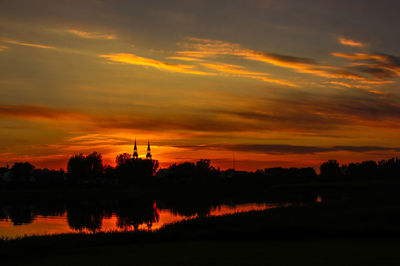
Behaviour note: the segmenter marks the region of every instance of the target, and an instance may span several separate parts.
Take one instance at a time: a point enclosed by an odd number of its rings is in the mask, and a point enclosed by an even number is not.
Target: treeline
[[[279,167],[257,170],[253,172],[237,171],[230,169],[223,171],[212,166],[211,160],[203,159],[196,162],[187,162],[179,164],[174,164],[165,169],[159,169],[158,160],[138,159],[132,158],[130,154],[125,153],[116,156],[116,166],[104,165],[101,153],[95,152],[87,155],[79,154],[71,157],[68,162],[66,172],[62,169],[57,170],[37,169],[31,164],[27,162],[22,163],[18,162],[11,167],[0,167],[0,185],[4,186],[11,185],[44,186],[80,186],[84,185],[97,186],[114,186],[136,184],[149,184],[153,183],[170,184],[193,184],[202,183],[209,184],[213,182],[249,183],[264,183],[268,184],[313,182],[358,179],[365,179],[378,178],[383,179],[400,177],[400,161],[396,158],[378,161],[366,161],[359,163],[351,163],[347,165],[340,165],[335,159],[324,162],[320,167],[320,174],[317,174],[314,168],[283,168]]]
[[[365,161],[358,163],[351,163],[347,165],[345,164],[340,166],[336,160],[330,160],[322,164],[320,168],[320,176],[326,179],[333,179],[346,178],[357,179],[380,178],[400,178],[400,160],[396,157],[388,160],[372,161],[373,160]]]

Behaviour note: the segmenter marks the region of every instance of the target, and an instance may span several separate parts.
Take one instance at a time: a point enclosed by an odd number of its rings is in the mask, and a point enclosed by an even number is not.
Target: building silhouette
[[[136,140],[135,138],[134,148],[132,158],[134,159],[138,159],[138,154],[137,149]]]
[[[150,147],[150,143],[148,139],[148,146],[147,150],[146,159],[151,160],[152,158]]]
[[[134,159],[139,159],[139,157],[137,149],[136,139],[135,139],[133,152],[132,157]],[[146,156],[146,159],[151,160],[152,158],[150,145],[150,141],[148,139],[148,144]]]

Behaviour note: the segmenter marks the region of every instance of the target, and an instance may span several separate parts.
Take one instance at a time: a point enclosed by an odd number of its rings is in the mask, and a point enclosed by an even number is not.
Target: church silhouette
[[[137,150],[137,147],[136,140],[135,138],[134,147],[132,158],[134,159],[138,159],[139,157]],[[148,139],[148,144],[146,156],[146,159],[151,160],[152,158],[150,146],[150,142]]]

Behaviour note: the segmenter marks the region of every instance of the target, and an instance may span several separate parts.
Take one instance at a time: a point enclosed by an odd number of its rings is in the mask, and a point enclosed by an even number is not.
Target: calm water
[[[187,219],[208,216],[216,216],[256,210],[262,210],[280,207],[284,205],[272,203],[257,203],[233,205],[229,205],[209,203],[194,204],[180,203],[159,204],[154,201],[135,202],[113,201],[104,201],[102,202],[70,202],[23,204],[0,206],[0,237],[4,237],[13,238],[21,236],[85,232],[89,233],[119,231],[150,230],[155,230],[167,224],[173,223]]]

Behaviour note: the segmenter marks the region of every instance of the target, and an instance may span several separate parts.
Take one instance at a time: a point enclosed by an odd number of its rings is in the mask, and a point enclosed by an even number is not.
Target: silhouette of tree
[[[26,182],[32,175],[35,167],[31,164],[27,162],[22,163],[18,162],[16,163],[14,163],[13,168],[12,166],[11,170],[14,174],[14,182]]]
[[[215,175],[217,171],[216,170],[211,164],[211,161],[208,159],[202,159],[196,162],[196,173],[198,177],[203,178],[209,178]]]
[[[64,176],[65,174],[63,170],[64,169],[56,170],[51,170],[44,168],[46,169],[35,169],[32,176],[37,184],[37,185],[44,186],[55,185],[59,185],[63,184],[64,180]]]
[[[108,184],[117,184],[117,178],[115,172],[115,168],[109,165],[106,165],[104,169],[104,174],[105,182]]]
[[[298,170],[298,175],[300,179],[310,180],[314,180],[317,176],[317,174],[314,168],[310,167],[306,167],[308,168],[302,168]]]
[[[127,164],[131,159],[131,154],[125,153],[121,154],[116,157],[116,162],[117,166],[122,166],[120,165]]]
[[[102,154],[94,152],[86,156],[82,154],[76,155],[69,159],[67,168],[68,172],[69,180],[73,183],[77,183],[82,182],[84,183],[93,182],[103,174],[104,168],[102,162]]]
[[[166,179],[173,182],[182,182],[205,181],[210,179],[215,178],[219,175],[219,171],[214,168],[211,164],[211,161],[207,159],[202,159],[194,163],[190,162],[186,162],[179,164],[174,164],[169,167],[166,173],[162,173],[164,174]]]
[[[158,169],[159,165],[157,160],[140,159],[131,158],[127,154],[122,154],[117,156],[116,161],[117,165],[115,170],[119,180],[124,184],[128,184],[146,182],[150,181]]]
[[[328,162],[324,162],[320,167],[320,175],[325,178],[337,178],[342,176],[342,172],[338,162],[335,160],[329,160]]]
[[[376,177],[380,176],[380,170],[378,164],[374,161],[365,161],[361,163],[350,163],[347,167],[347,165],[342,166],[342,168],[346,176],[353,178],[367,178]]]

